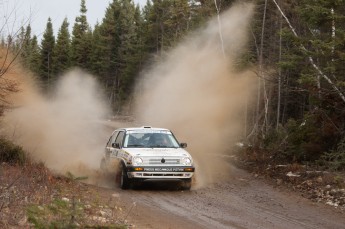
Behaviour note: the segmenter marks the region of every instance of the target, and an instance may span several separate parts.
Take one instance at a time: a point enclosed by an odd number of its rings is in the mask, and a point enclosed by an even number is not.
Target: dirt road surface
[[[345,228],[345,214],[323,204],[318,204],[299,196],[295,193],[290,193],[273,187],[260,178],[256,178],[252,175],[241,169],[231,166],[231,177],[226,181],[220,183],[216,183],[207,187],[189,191],[183,191],[176,189],[176,183],[157,184],[153,183],[146,184],[134,190],[122,190],[116,186],[99,188],[102,195],[117,195],[124,203],[128,208],[132,208],[128,215],[127,219],[134,228],[169,228],[173,229],[182,228],[186,229],[193,228],[217,228],[221,229],[230,228],[273,228],[277,229],[320,228]]]

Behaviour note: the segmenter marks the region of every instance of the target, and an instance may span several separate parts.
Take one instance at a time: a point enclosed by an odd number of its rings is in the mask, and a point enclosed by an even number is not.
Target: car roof
[[[149,126],[143,126],[141,127],[135,127],[121,128],[114,130],[117,131],[123,130],[127,131],[140,130],[146,130],[161,131],[170,131],[170,130],[163,128],[156,128]]]

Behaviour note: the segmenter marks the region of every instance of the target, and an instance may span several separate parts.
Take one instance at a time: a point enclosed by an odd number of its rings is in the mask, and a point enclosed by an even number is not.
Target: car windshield
[[[131,148],[178,148],[179,146],[178,142],[177,141],[170,131],[140,130],[136,130],[134,131],[127,131],[124,142],[124,147]]]

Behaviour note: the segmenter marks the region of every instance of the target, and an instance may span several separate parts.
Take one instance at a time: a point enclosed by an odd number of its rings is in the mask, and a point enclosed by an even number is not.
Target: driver
[[[164,138],[161,136],[159,136],[155,138],[155,144],[159,145],[163,145],[164,143]]]
[[[167,146],[168,144],[168,142],[165,136],[161,135],[156,135],[154,138],[154,145],[163,146]]]

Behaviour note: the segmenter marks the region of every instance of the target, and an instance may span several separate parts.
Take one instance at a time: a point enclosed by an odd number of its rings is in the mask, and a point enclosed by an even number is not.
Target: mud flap
[[[123,165],[121,171],[120,184],[120,188],[124,190],[127,189],[129,189],[131,186],[131,180],[129,177],[128,179],[127,170]]]

